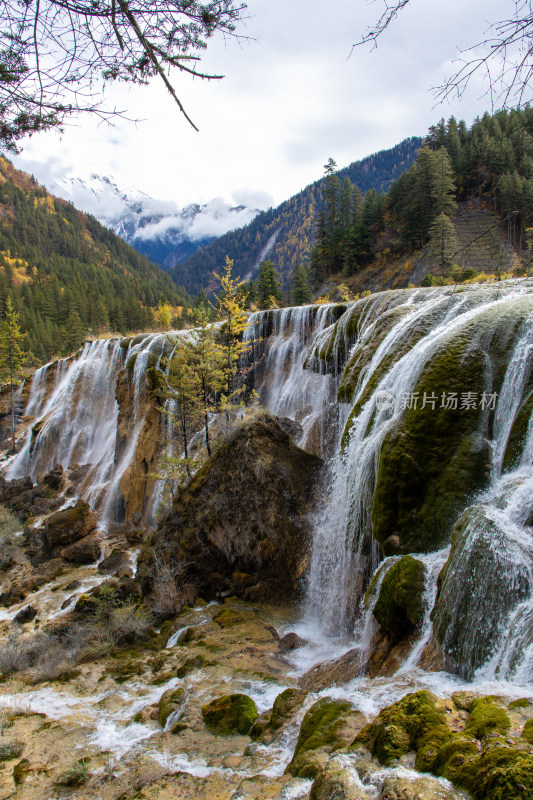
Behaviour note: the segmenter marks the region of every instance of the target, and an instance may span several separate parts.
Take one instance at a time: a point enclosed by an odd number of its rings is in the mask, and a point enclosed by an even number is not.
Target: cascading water
[[[498,394],[493,426],[493,482],[501,471],[506,444],[530,377],[533,334],[531,319],[531,298],[518,291],[516,295],[492,289],[476,293],[413,292],[403,305],[394,309],[396,319],[383,337],[374,335],[380,324],[379,303],[362,310],[356,341],[346,358],[348,364],[367,359],[355,379],[352,401],[355,413],[348,424],[342,452],[332,460],[322,493],[322,504],[313,521],[314,541],[306,604],[308,620],[316,620],[323,629],[339,634],[352,628],[361,595],[380,559],[380,550],[372,536],[376,485],[382,454],[398,430],[427,365],[464,332],[474,340],[472,333],[479,326],[481,348],[483,344],[483,328],[488,318],[504,320],[515,304],[522,303],[522,325],[499,392],[494,367],[487,356],[482,386],[487,405]],[[508,534],[504,549],[511,547],[512,555],[508,554],[509,582],[521,586],[509,616],[502,619],[497,627],[503,640],[485,674],[513,675],[521,679],[532,676],[533,647],[529,621],[533,618],[531,570],[531,532],[523,527],[524,519],[533,507],[533,484],[529,484],[531,465],[531,439],[528,435],[518,471],[503,478],[507,488],[496,504],[497,482],[489,491],[483,503],[499,505],[491,514],[504,514]],[[437,546],[434,553],[418,556],[426,565],[425,620],[421,637],[404,666],[407,670],[416,663],[432,633],[430,614],[436,595],[436,579],[446,559],[447,551]],[[465,620],[456,602],[455,618],[463,630],[476,629],[476,619]],[[376,392],[389,392],[394,402],[380,409],[376,404]],[[514,575],[511,565],[519,562],[528,578]],[[379,341],[370,354],[364,350],[373,337]],[[523,631],[508,642],[509,627]],[[463,584],[477,599],[476,588],[464,580]],[[487,423],[487,408],[480,416],[480,426]],[[509,650],[522,652],[521,660],[513,657]],[[519,531],[513,513],[521,518]],[[509,543],[514,538],[520,541],[514,547]],[[323,336],[319,346],[325,349]]]
[[[74,357],[46,365],[34,374],[24,415],[34,419],[25,434],[23,446],[9,464],[5,474],[8,479],[30,476],[34,482],[58,463],[65,467],[76,465],[83,467],[84,475],[77,489],[78,495],[99,512],[103,528],[122,517],[124,513],[120,483],[131,466],[142,437],[151,401],[146,384],[147,372],[151,367],[160,368],[161,355],[172,353],[167,334],[149,334],[127,340],[113,339],[90,342]],[[131,407],[121,411],[117,397],[119,380],[124,374],[127,385],[127,400],[131,394]],[[152,521],[156,502],[155,497],[147,496],[144,503],[146,520]],[[172,434],[164,417],[163,438]],[[160,486],[155,486],[154,495],[158,494]],[[174,337],[181,333],[169,334]]]
[[[343,305],[308,306],[252,313],[245,338],[253,343],[253,383],[263,405],[277,415],[295,419],[297,444],[326,456],[320,506],[312,519],[313,541],[306,600],[306,619],[331,634],[351,633],[366,586],[385,553],[413,552],[426,568],[425,620],[419,643],[408,658],[408,665],[414,664],[431,635],[430,613],[453,522],[475,501],[482,510],[464,522],[472,542],[463,553],[475,551],[476,531],[499,530],[499,578],[516,584],[513,600],[495,631],[492,649],[466,666],[468,672],[483,667],[488,675],[524,675],[532,669],[533,643],[526,632],[526,620],[532,617],[533,572],[530,539],[533,499],[531,403],[533,347],[533,294],[528,282],[453,290],[449,287],[385,292]],[[34,479],[58,463],[89,465],[80,493],[109,522],[121,517],[123,489],[145,436],[148,405],[147,373],[161,368],[161,356],[173,350],[165,334],[89,343],[77,356],[42,368],[34,376],[25,414],[36,418],[18,455],[10,463],[6,477],[29,475]],[[461,663],[469,643],[457,644],[454,626],[439,610],[447,591],[459,597],[449,576],[462,574],[452,547],[445,580],[435,606],[439,639],[450,657]],[[451,402],[447,419],[438,415],[449,387],[461,378],[465,395],[478,395],[476,413]],[[160,452],[172,452],[174,434],[166,418],[159,422]],[[161,486],[154,485],[143,501],[145,518],[153,518]],[[119,375],[129,391],[130,405],[120,411]],[[456,453],[435,450],[439,435]],[[516,632],[512,647],[504,641],[505,626]],[[473,610],[463,626],[466,632],[476,627]],[[431,482],[439,479],[439,492],[431,496]],[[426,437],[428,454],[415,447]],[[518,560],[517,571],[500,567]],[[435,507],[434,519],[427,516],[427,506]],[[401,449],[396,463],[391,456]]]
[[[303,448],[320,453],[330,452],[335,439],[337,408],[335,396],[336,388],[332,374],[320,374],[304,367],[314,340],[330,328],[334,320],[336,306],[327,304],[320,306],[307,306],[262,312],[256,312],[250,316],[244,341],[254,342],[251,359],[255,364],[254,387],[258,394],[261,404],[277,416],[290,418],[301,424],[302,430],[295,442]]]

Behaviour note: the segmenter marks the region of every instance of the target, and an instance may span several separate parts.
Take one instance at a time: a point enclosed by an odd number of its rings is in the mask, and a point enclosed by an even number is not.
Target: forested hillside
[[[286,284],[300,262],[308,261],[315,239],[315,227],[317,214],[322,202],[324,179],[320,179],[277,207],[261,213],[247,226],[228,233],[218,239],[169,271],[174,280],[194,293],[209,284],[213,271],[217,271],[227,255],[234,259],[236,272],[242,277],[249,277],[265,257],[271,259]],[[422,143],[420,138],[414,137],[405,140],[393,148],[379,152],[353,164],[337,172],[341,179],[348,178],[364,193],[371,189],[381,192],[386,191],[397,177],[412,164]]]
[[[0,315],[4,312],[8,295],[20,317],[21,328],[28,333],[28,346],[37,361],[46,361],[55,355],[71,352],[88,336],[108,331],[126,332],[154,326],[154,313],[159,303],[169,303],[177,314],[191,303],[188,295],[163,272],[92,217],[77,211],[73,205],[52,196],[31,177],[15,169],[7,159],[0,157]]]
[[[464,121],[458,122],[452,117],[447,123],[443,120],[431,128],[414,164],[395,181],[387,194],[370,191],[363,197],[356,187],[350,187],[332,162],[325,179],[317,225],[317,243],[311,254],[311,271],[316,285],[340,271],[347,277],[359,273],[375,260],[422,250],[435,275],[444,278],[466,266],[471,269],[471,243],[465,240],[465,231],[474,213],[485,212],[481,227],[492,226],[491,237],[494,243],[485,249],[484,265],[478,264],[477,269],[500,274],[504,268],[505,250],[509,245],[526,255],[533,245],[533,108],[519,111],[503,111],[477,119],[469,130]],[[473,232],[487,237],[487,232],[474,225]]]

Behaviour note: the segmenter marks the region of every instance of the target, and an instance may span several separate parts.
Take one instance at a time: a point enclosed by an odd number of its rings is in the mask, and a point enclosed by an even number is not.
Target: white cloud
[[[398,142],[409,135],[422,135],[440,116],[465,118],[468,123],[488,105],[477,80],[463,101],[437,107],[430,89],[450,74],[450,61],[460,48],[481,40],[489,22],[514,13],[513,0],[412,0],[385,34],[374,52],[365,46],[351,51],[352,45],[380,15],[383,5],[362,0],[331,0],[328,4],[297,0],[249,0],[250,17],[243,32],[251,38],[239,46],[235,40],[209,42],[204,61],[205,69],[226,73],[224,80],[205,83],[178,75],[175,82],[178,94],[201,132],[197,134],[188,126],[162,88],[155,84],[148,88],[112,85],[109,92],[110,105],[128,106],[128,116],[146,120],[133,125],[119,120],[113,129],[86,118],[60,136],[55,132],[32,137],[15,164],[33,172],[44,184],[63,175],[115,175],[119,184],[129,184],[178,208],[192,202],[205,203],[220,197],[230,205],[246,194],[277,204],[322,175],[322,166],[330,155],[342,166]],[[221,219],[212,209],[196,224],[217,231]],[[109,203],[106,213],[113,214],[114,200],[108,196],[92,202]],[[71,199],[81,203],[81,192]]]

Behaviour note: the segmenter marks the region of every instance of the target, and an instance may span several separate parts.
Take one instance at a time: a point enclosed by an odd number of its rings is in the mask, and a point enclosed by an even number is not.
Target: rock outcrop
[[[206,599],[232,594],[248,599],[284,602],[296,597],[308,560],[308,527],[304,516],[310,507],[315,478],[322,463],[321,459],[296,447],[272,416],[263,413],[243,421],[197,474],[190,485],[182,492],[156,534],[153,550],[140,558],[138,575],[142,577],[146,593],[152,590],[155,560],[183,564],[183,583],[195,586],[199,594]]]

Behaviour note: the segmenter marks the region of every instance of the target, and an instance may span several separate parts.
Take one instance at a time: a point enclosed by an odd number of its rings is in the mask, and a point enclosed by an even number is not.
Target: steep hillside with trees
[[[517,249],[529,260],[533,242],[533,109],[528,108],[518,111],[502,111],[477,119],[470,128],[453,117],[432,127],[412,166],[395,181],[387,194],[370,190],[363,197],[360,191],[344,179],[332,161],[327,165],[317,219],[316,244],[311,254],[311,271],[316,287],[330,276],[341,272],[346,278],[358,274],[377,261],[421,251],[436,276],[445,277],[463,266],[472,269],[470,251],[474,242],[466,241],[464,233],[470,226],[475,236],[487,238],[491,226],[495,245],[487,248],[485,263],[475,266],[499,274],[510,250]],[[473,216],[476,211],[482,215],[476,227]]]
[[[249,225],[224,235],[169,271],[174,280],[192,292],[196,292],[210,284],[213,272],[219,268],[227,254],[234,259],[236,273],[241,277],[251,277],[257,270],[261,261],[268,258],[273,262],[285,285],[290,283],[299,263],[309,261],[311,251],[315,241],[315,230],[317,214],[322,202],[323,178],[312,184],[276,208],[260,213]],[[416,136],[405,140],[390,150],[378,152],[339,171],[340,179],[348,178],[364,193],[371,189],[379,192],[386,191],[394,180],[413,163],[422,140]]]
[[[28,333],[28,346],[35,359],[40,362],[76,349],[87,335],[95,335],[109,330],[123,332],[153,327],[158,317],[157,306],[170,304],[178,315],[190,305],[190,298],[168,276],[92,217],[77,211],[73,205],[52,196],[31,177],[15,169],[7,159],[0,157],[0,317],[4,314],[8,297],[19,315],[22,330]]]

